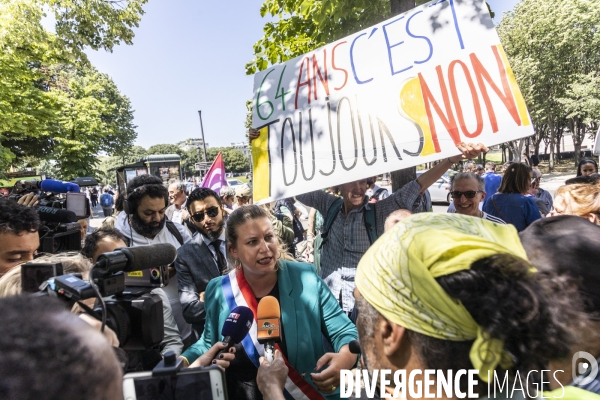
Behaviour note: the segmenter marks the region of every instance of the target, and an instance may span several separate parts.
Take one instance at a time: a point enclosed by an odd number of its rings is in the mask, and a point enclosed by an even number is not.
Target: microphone
[[[75,193],[79,193],[80,189],[79,185],[71,182],[66,182],[49,179],[46,179],[41,182],[40,186],[42,191],[48,192],[63,193],[69,193],[67,192]]]
[[[227,353],[230,348],[239,343],[246,337],[252,325],[254,318],[254,314],[248,307],[242,306],[238,306],[233,309],[227,318],[220,333],[224,336],[223,344],[224,343],[228,344],[226,348],[219,351],[215,357],[215,360],[221,353]]]
[[[100,255],[97,260],[94,271],[98,273],[94,278],[99,277],[106,276],[112,273],[123,271],[124,272],[129,272],[147,269],[172,264],[176,258],[177,254],[175,247],[168,243],[159,243],[150,245],[117,249],[117,250]]]
[[[41,220],[48,222],[55,223],[64,223],[77,222],[77,217],[75,213],[71,211],[67,210],[44,206],[35,207],[38,214]]]
[[[274,354],[274,344],[281,341],[280,326],[281,328],[280,318],[281,314],[279,302],[274,296],[265,296],[259,302],[257,310],[257,338],[259,343],[264,345],[264,353],[266,358],[270,363],[273,362]]]

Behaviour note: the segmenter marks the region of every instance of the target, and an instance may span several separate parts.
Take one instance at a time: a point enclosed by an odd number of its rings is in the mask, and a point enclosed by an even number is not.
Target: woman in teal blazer
[[[280,347],[289,364],[308,385],[302,381],[297,385],[310,399],[316,394],[315,388],[320,390],[320,395],[330,399],[339,398],[338,390],[340,375],[339,370],[353,368],[357,357],[349,352],[348,343],[358,338],[357,330],[338,304],[325,283],[317,275],[313,265],[278,259],[281,253],[267,213],[261,207],[253,205],[239,208],[229,216],[227,227],[227,238],[229,250],[235,261],[236,269],[225,276],[213,279],[208,285],[204,296],[206,315],[205,329],[201,338],[181,355],[192,363],[219,341],[224,340],[220,330],[234,305],[251,306],[248,304],[232,303],[231,289],[235,293],[245,292],[247,298],[256,304],[263,296],[270,295],[279,299],[281,311],[282,341]],[[262,398],[256,386],[256,358],[251,351],[249,356],[242,344],[236,346],[235,359],[226,371],[229,397],[237,399],[251,399]],[[330,341],[336,352],[324,354],[322,342],[323,335]],[[298,376],[291,375],[289,381],[298,382]],[[294,386],[289,393],[294,396]]]

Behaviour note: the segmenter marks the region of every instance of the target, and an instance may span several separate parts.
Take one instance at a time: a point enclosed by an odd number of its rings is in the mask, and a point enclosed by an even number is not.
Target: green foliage
[[[526,102],[536,130],[536,144],[543,140],[550,144],[550,169],[554,166],[553,152],[559,145],[564,128],[569,127],[573,133],[574,144],[577,149],[585,131],[591,127],[590,121],[598,118],[597,103],[600,98],[597,88],[600,69],[600,29],[600,10],[594,2],[587,0],[563,0],[559,2],[548,0],[522,0],[513,11],[505,14],[498,28],[498,32]]]
[[[115,169],[121,166],[135,163],[148,154],[146,150],[140,146],[132,146],[127,149],[127,151],[120,155],[104,156],[99,157],[99,164],[98,168],[99,172],[98,176],[102,181],[102,183],[115,183]]]
[[[91,68],[83,51],[86,48],[111,50],[116,45],[122,42],[130,44],[133,37],[132,27],[137,26],[143,12],[141,7],[147,0],[96,1],[62,0],[0,0],[0,170],[6,170],[8,165],[28,157],[36,159],[57,157],[65,178],[93,172],[98,151],[125,152],[135,137],[129,100],[120,94],[111,79]],[[56,16],[56,34],[46,31],[41,23],[44,11],[48,10]]]
[[[184,154],[184,150],[176,145],[172,144],[158,144],[152,146],[148,148],[147,153],[148,155],[159,154],[177,154],[181,156]]]
[[[260,9],[261,17],[268,15],[278,20],[266,23],[263,29],[264,35],[253,47],[255,59],[246,64],[246,74],[250,75],[267,68],[271,65],[283,62],[378,23],[392,16],[390,0],[265,0]],[[415,6],[415,0],[401,0],[410,3],[411,8]],[[427,0],[417,0],[416,5],[425,4]]]
[[[249,159],[239,150],[229,147],[217,147],[213,148],[207,149],[207,157],[209,162],[212,162],[217,156],[220,151],[222,154],[223,160],[225,167],[226,172],[246,172],[250,170],[250,166]]]

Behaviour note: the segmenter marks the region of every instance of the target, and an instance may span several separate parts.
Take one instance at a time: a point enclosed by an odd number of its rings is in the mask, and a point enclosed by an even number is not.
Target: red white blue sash
[[[257,325],[256,321],[257,309],[257,302],[255,297],[244,276],[243,272],[238,270],[234,270],[222,278],[222,289],[230,311],[239,306],[244,306],[250,308],[254,314],[255,318],[248,334],[241,343],[250,359],[258,369],[259,366],[259,358],[264,355],[264,346],[259,344],[257,338]],[[285,363],[289,370],[284,389],[284,398],[291,400],[315,400],[324,399],[323,395],[312,386],[289,364],[288,360],[284,357]],[[277,344],[276,349],[281,350]]]

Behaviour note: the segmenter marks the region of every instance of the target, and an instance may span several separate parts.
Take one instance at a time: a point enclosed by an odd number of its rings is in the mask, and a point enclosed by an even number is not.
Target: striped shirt
[[[483,219],[500,224],[506,224],[506,222],[499,218],[495,216],[489,214],[485,212],[482,212],[482,219]]]
[[[428,190],[424,195],[420,195],[421,187],[416,180],[410,182],[388,197],[373,204],[365,203],[359,208],[352,210],[346,216],[342,210],[335,219],[328,234],[328,238],[323,245],[321,257],[321,268],[320,275],[326,283],[334,296],[340,303],[345,312],[351,312],[354,307],[353,291],[355,286],[354,278],[358,263],[363,255],[371,245],[364,221],[364,210],[371,207],[375,208],[376,231],[378,236],[383,235],[385,219],[394,211],[400,209],[406,209],[416,213],[431,210],[431,200]],[[320,190],[296,196],[301,203],[316,209],[326,218],[327,212],[331,206],[338,197]]]

